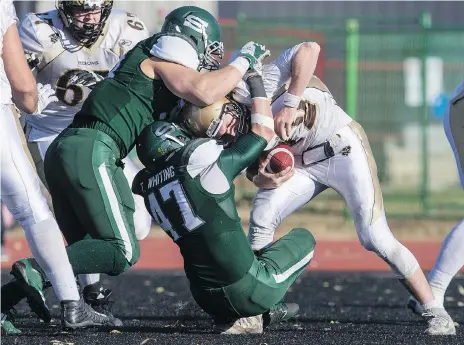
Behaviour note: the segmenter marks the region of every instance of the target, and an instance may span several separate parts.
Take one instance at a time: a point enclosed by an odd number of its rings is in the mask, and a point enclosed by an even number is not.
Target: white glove
[[[32,114],[41,114],[42,112],[50,103],[59,101],[58,100],[58,99],[55,95],[55,90],[52,89],[50,84],[42,85],[41,83],[37,83],[38,99],[38,104],[36,112]]]

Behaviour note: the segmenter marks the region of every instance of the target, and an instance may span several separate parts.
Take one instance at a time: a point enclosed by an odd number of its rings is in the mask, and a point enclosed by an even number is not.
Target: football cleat
[[[425,311],[423,307],[414,297],[410,296],[407,303],[407,308],[408,308],[415,314],[422,317]]]
[[[26,295],[18,282],[14,277],[11,281],[5,284],[1,288],[1,312],[6,313],[19,303],[22,299],[26,297]]]
[[[86,286],[83,291],[83,295],[84,301],[88,304],[97,312],[105,315],[109,318],[109,322],[111,326],[118,327],[124,326],[121,320],[113,316],[111,309],[114,302],[110,297],[112,293],[111,289],[105,289],[101,286],[100,282],[96,282],[96,283]]]
[[[236,319],[220,320],[216,319],[214,322],[214,332],[222,334],[259,334],[263,333],[263,319],[262,315],[256,315],[258,316],[246,317]]]
[[[263,314],[264,327],[280,322],[286,321],[296,316],[299,311],[299,305],[295,303],[278,303],[267,312]]]
[[[446,312],[444,308],[432,308],[425,311],[422,315],[425,319],[426,317],[429,326],[424,333],[431,335],[455,335],[456,333],[455,326],[453,321],[449,314]]]
[[[83,328],[93,326],[111,326],[110,320],[106,315],[99,313],[92,309],[89,305],[85,303],[83,297],[77,301],[67,300],[61,301],[61,322],[63,329],[72,329]]]
[[[10,312],[6,313],[2,312],[1,315],[1,334],[2,336],[7,335],[18,335],[22,333],[22,332],[13,325],[12,321],[14,320],[14,316],[12,315],[16,312],[13,308]]]
[[[12,267],[11,274],[16,278],[17,282],[23,291],[27,298],[27,301],[32,311],[37,314],[37,316],[45,322],[51,322],[51,315],[45,299],[44,292],[46,281],[45,274],[34,258],[30,258],[28,259],[23,259],[15,262]]]

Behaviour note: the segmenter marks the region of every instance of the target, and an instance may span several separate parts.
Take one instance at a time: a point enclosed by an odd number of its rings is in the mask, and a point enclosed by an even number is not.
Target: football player
[[[233,179],[257,158],[274,135],[274,125],[261,77],[256,74],[248,74],[252,101],[251,108],[251,131],[247,122],[249,115],[233,101],[225,99],[219,102],[221,115],[224,125],[214,124],[210,127],[212,139],[192,139],[192,132],[186,131],[172,123],[157,121],[143,131],[137,142],[137,152],[147,169],[141,171],[134,180],[133,191],[143,196],[147,207],[155,220],[178,245],[184,260],[184,267],[193,297],[200,307],[213,317],[216,331],[227,334],[260,333],[267,324],[288,319],[297,313],[299,305],[280,303],[289,288],[312,259],[315,244],[314,239],[308,230],[300,228],[294,230],[255,256],[242,228],[235,204]],[[238,138],[225,149],[222,144],[232,138]],[[200,110],[206,112],[212,110],[207,107]],[[195,114],[185,113],[186,118]],[[223,126],[225,130],[216,131]]]
[[[464,218],[452,229],[445,239],[433,268],[427,278],[435,298],[443,305],[445,293],[452,279],[464,265]],[[448,111],[444,120],[444,126],[446,134],[454,153],[458,169],[459,176],[462,188],[464,188],[464,135],[463,131],[464,127],[464,80],[456,89],[451,98],[449,105]],[[424,313],[423,309],[414,297],[411,297],[407,305],[415,312],[419,314]]]
[[[249,239],[253,249],[259,251],[272,244],[274,232],[283,219],[307,203],[327,188],[333,188],[342,196],[350,209],[361,244],[368,250],[373,251],[389,265],[404,285],[420,302],[426,311],[429,324],[427,332],[431,334],[455,334],[454,323],[439,301],[435,299],[415,256],[393,236],[387,224],[375,162],[364,130],[339,107],[327,87],[313,75],[320,47],[314,42],[307,42],[295,46],[285,51],[273,62],[262,67],[267,96],[273,98],[272,109],[275,118],[276,136],[270,144],[270,148],[282,142],[290,145],[295,156],[295,169],[288,168],[279,174],[271,174],[265,171],[268,160],[253,165],[247,171],[247,176],[259,189],[255,196],[250,218]],[[217,111],[202,114],[201,121],[184,120],[185,125],[197,126],[196,135],[207,136],[212,131],[208,128],[222,122],[217,131],[233,132],[236,123],[229,124],[229,120],[223,121],[221,113]],[[246,85],[242,83],[233,92],[233,98],[243,104],[250,105],[250,96]],[[187,105],[191,113],[201,114],[198,107]],[[208,109],[221,109],[214,104]]]
[[[0,3],[0,76],[1,97],[0,128],[1,199],[24,229],[30,249],[46,276],[52,283],[56,294],[61,303],[61,320],[63,325],[74,328],[107,323],[108,318],[94,311],[80,298],[73,272],[67,256],[61,232],[40,189],[39,179],[23,147],[20,132],[18,132],[17,119],[18,114],[12,102],[24,111],[31,114],[38,114],[50,103],[56,99],[50,85],[37,85],[24,56],[16,25],[17,19],[12,1],[5,0]],[[38,303],[43,303],[43,295],[31,290],[24,279],[27,274],[33,274],[31,268],[18,264],[12,269],[18,283],[9,286],[15,289],[24,289],[28,294],[31,307]],[[2,298],[2,315],[1,322],[2,334],[20,334],[8,319],[8,311],[19,301]]]
[[[262,46],[251,41],[243,47],[239,55],[230,65],[218,70],[220,60],[223,56],[223,45],[220,38],[220,27],[216,20],[209,12],[194,6],[183,6],[168,14],[160,33],[138,43],[125,54],[105,79],[96,84],[69,126],[58,136],[48,148],[44,163],[44,170],[58,223],[68,243],[67,252],[75,274],[96,273],[119,275],[137,262],[140,252],[134,229],[134,202],[128,181],[123,172],[124,164],[123,160],[135,144],[137,136],[155,119],[164,118],[181,97],[199,105],[213,103],[229,93],[250,67],[259,66],[262,59],[270,53]],[[29,279],[35,290],[42,294],[43,274],[38,274]],[[19,261],[29,267],[35,263],[31,258]]]
[[[149,37],[144,24],[136,15],[112,8],[114,1],[102,0],[71,0],[69,1],[57,1],[56,9],[45,13],[29,13],[22,22],[19,30],[21,40],[30,64],[33,68],[39,83],[54,85],[58,101],[51,104],[39,114],[32,116],[26,116],[25,132],[31,154],[42,182],[47,187],[43,169],[45,155],[51,143],[71,122],[90,92],[107,74],[116,64],[120,58],[140,41]],[[104,289],[99,282],[99,274],[79,276],[85,301],[98,310],[112,302],[108,300],[111,289]],[[151,218],[145,209],[142,198],[134,196],[135,205],[134,222],[137,239],[140,240],[146,237],[151,227]],[[123,161],[125,165],[124,174],[130,184],[138,169],[127,156]],[[110,317],[109,309],[105,309]]]

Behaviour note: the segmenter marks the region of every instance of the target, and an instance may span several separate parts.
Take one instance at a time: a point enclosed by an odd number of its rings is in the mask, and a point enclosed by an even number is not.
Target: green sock
[[[120,274],[129,268],[129,264],[122,250],[116,245],[108,241],[93,239],[84,239],[73,244],[67,247],[67,252],[74,274],[81,274],[102,273],[110,275],[116,275]]]

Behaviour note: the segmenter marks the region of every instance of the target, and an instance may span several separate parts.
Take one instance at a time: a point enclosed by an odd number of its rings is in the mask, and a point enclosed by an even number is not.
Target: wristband
[[[283,101],[285,106],[293,108],[298,108],[299,105],[301,100],[301,97],[299,97],[289,93],[290,92],[286,92],[284,95]]]
[[[240,56],[233,61],[228,65],[235,67],[237,69],[238,69],[242,76],[243,77],[249,68],[250,67],[250,63],[249,60],[244,57]]]
[[[252,114],[251,115],[251,125],[256,124],[264,126],[274,130],[274,119],[271,117],[258,113],[254,113]]]

